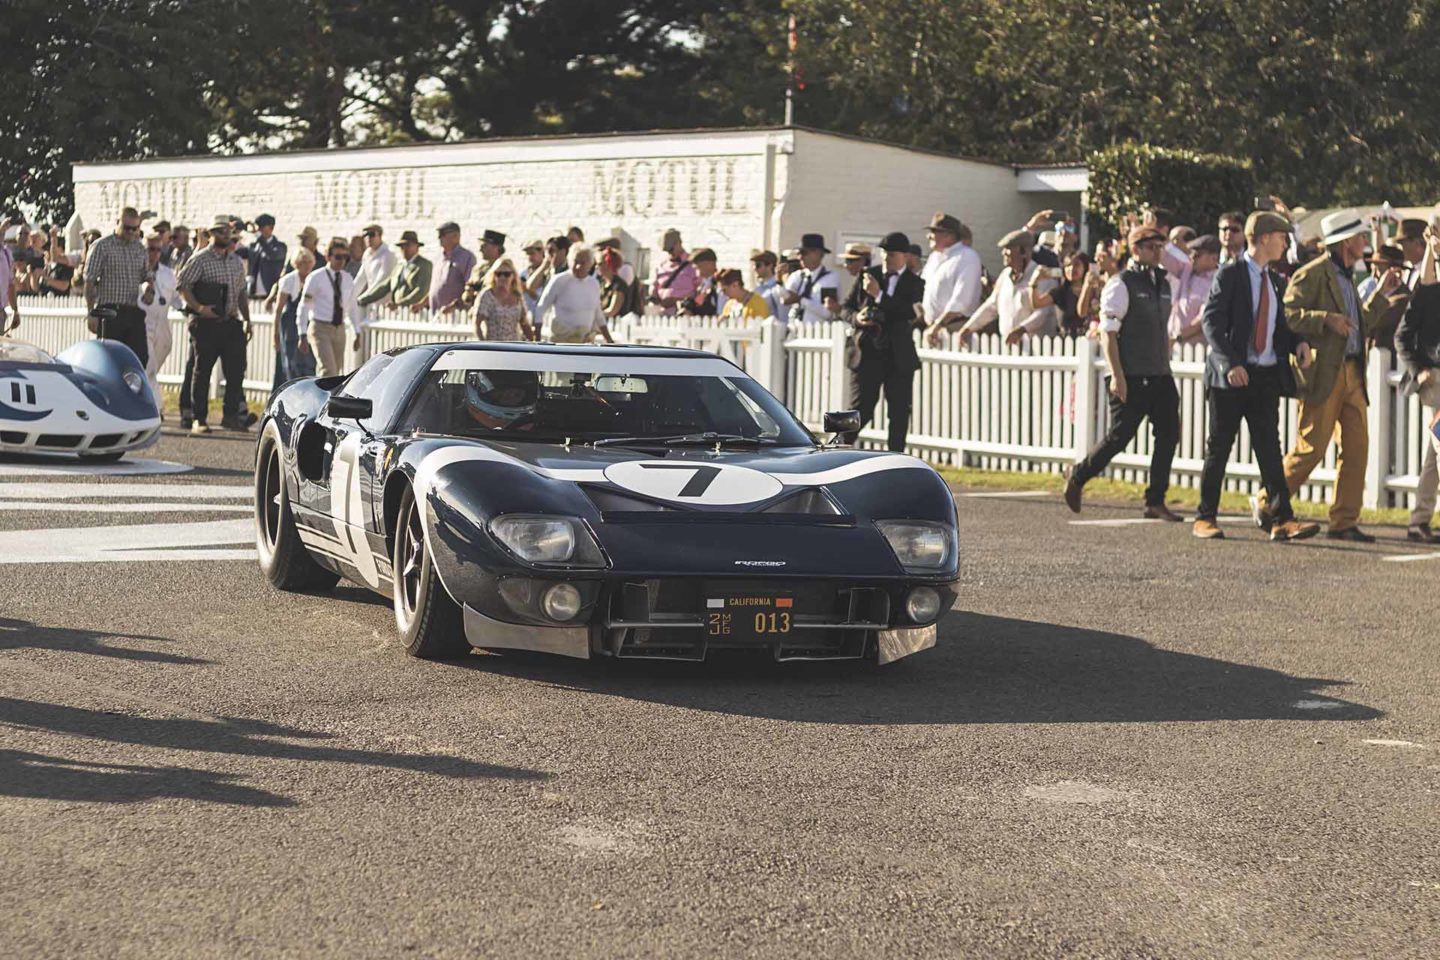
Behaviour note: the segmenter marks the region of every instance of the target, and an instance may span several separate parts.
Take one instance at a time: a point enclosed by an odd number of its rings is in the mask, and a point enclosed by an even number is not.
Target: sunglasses
[[[494,276],[501,277],[510,277],[514,276],[513,271],[496,271]]]
[[[159,246],[147,246],[147,252],[159,253],[163,251],[163,247]]]
[[[138,224],[134,225],[122,224],[122,232],[127,233],[139,232],[141,228]]]
[[[329,253],[329,259],[343,262],[347,262],[350,258],[348,254],[338,253]]]

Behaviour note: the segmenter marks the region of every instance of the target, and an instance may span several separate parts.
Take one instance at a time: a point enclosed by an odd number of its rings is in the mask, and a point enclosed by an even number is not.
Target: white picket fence
[[[939,348],[921,347],[908,441],[909,452],[936,463],[1005,470],[1054,472],[1083,456],[1103,434],[1108,420],[1103,359],[1092,341],[1059,337],[1007,347],[996,334],[977,337],[968,352],[952,341]],[[734,360],[781,399],[806,424],[819,431],[826,411],[848,408],[850,374],[844,363],[846,326],[839,324],[735,326],[715,319],[627,315],[610,326],[620,342],[699,348]],[[1410,507],[1423,458],[1425,416],[1417,398],[1403,392],[1389,352],[1373,350],[1368,371],[1371,397],[1366,505]],[[1172,365],[1182,401],[1182,433],[1173,468],[1175,484],[1197,486],[1203,463],[1205,427],[1202,346],[1178,348]],[[417,343],[471,340],[475,332],[468,321],[394,310],[372,313],[363,352],[349,357],[352,367],[370,354]],[[23,325],[16,335],[54,353],[86,335],[81,302],[63,298],[25,298],[21,305]],[[274,374],[273,317],[256,311],[244,388],[252,399],[268,398]],[[1252,491],[1260,476],[1243,426],[1226,475],[1229,489]],[[1112,476],[1144,482],[1151,452],[1148,429],[1112,465]],[[161,384],[180,385],[187,339],[181,314],[171,315],[175,346],[160,371]],[[1334,479],[1334,447],[1300,495],[1308,500],[1323,501]],[[872,423],[861,435],[862,445],[884,445],[886,420],[883,399]],[[1295,403],[1285,404],[1282,428],[1287,449],[1295,437]]]

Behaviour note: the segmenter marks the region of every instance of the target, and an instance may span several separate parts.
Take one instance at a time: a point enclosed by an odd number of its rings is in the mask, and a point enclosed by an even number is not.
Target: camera
[[[16,263],[24,265],[33,269],[43,267],[44,263],[44,256],[40,252],[28,247],[17,250],[14,255],[14,259]]]

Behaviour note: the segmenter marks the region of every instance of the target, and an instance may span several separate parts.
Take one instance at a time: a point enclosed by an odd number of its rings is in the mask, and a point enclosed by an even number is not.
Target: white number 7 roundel
[[[723,505],[752,503],[768,499],[780,493],[783,488],[781,481],[760,471],[738,466],[680,460],[659,460],[655,461],[630,461],[614,464],[605,469],[604,475],[609,482],[642,495],[675,502],[705,505]]]

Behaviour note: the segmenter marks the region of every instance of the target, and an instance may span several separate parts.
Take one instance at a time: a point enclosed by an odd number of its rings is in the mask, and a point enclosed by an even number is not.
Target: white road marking
[[[128,457],[116,463],[87,463],[76,458],[58,459],[52,463],[16,463],[0,462],[0,476],[63,475],[99,475],[124,476],[178,474],[192,471],[194,466],[171,461],[143,459],[132,459]]]
[[[162,560],[241,560],[255,558],[255,549],[212,549],[231,544],[253,544],[255,535],[253,521],[247,518],[185,523],[103,526],[10,531],[0,531],[0,564],[157,561]]]
[[[1166,523],[1169,522],[1156,518],[1116,518],[1092,520],[1072,520],[1068,522],[1072,525],[1103,527],[1117,527]],[[1216,522],[1220,524],[1244,524],[1253,525],[1251,518],[1239,516],[1223,516],[1218,518]]]
[[[0,484],[0,496],[31,500],[96,498],[101,499],[117,499],[126,498],[161,500],[253,499],[254,487],[248,484],[240,485],[110,483],[68,483],[9,482]]]
[[[959,496],[965,498],[993,498],[1016,497],[1040,497],[1052,495],[1050,491],[1040,490],[1021,490],[1019,491],[993,491],[960,493]]]
[[[1293,703],[1292,707],[1296,709],[1307,710],[1328,710],[1341,708],[1345,705],[1341,702],[1332,700],[1316,699],[1302,699]]]
[[[1084,781],[1062,781],[1054,784],[1027,786],[1024,791],[1025,796],[1047,802],[1088,805],[1096,805],[1127,799],[1126,793]]]
[[[43,501],[0,500],[0,511],[79,512],[110,513],[156,513],[201,511],[247,513],[253,509],[249,505],[197,503],[152,503],[138,502],[116,503],[86,503]]]
[[[1410,562],[1436,559],[1440,559],[1440,553],[1424,553],[1420,554],[1416,554],[1394,555],[1382,557],[1381,560],[1385,562]]]
[[[1370,745],[1404,748],[1423,748],[1422,744],[1410,741],[1389,739],[1366,739],[1361,742]]]

